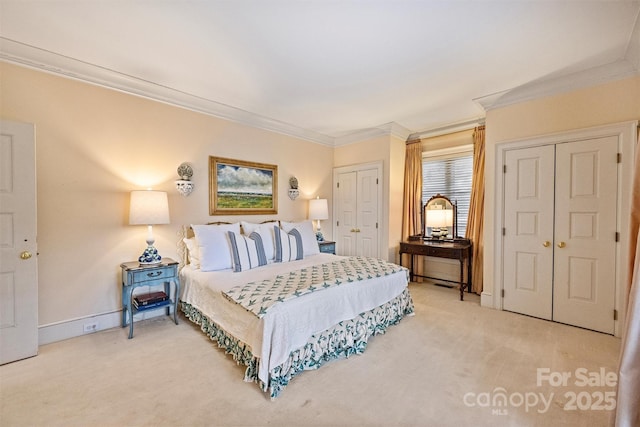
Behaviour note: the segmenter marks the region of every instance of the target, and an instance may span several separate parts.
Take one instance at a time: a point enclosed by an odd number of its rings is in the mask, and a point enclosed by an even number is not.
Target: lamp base
[[[139,263],[144,265],[153,264],[157,264],[161,262],[162,257],[158,253],[157,249],[151,245],[149,245],[138,259]]]

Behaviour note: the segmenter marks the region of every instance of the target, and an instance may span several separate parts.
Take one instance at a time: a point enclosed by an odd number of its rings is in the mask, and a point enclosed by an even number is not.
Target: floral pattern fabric
[[[384,304],[369,311],[364,312],[352,319],[340,322],[332,328],[311,336],[305,345],[291,352],[286,361],[270,370],[267,384],[258,378],[260,359],[253,355],[248,345],[226,333],[222,328],[188,303],[182,302],[181,309],[191,321],[201,326],[201,329],[238,363],[246,366],[245,381],[256,382],[263,391],[269,391],[272,399],[278,397],[293,377],[305,370],[316,369],[331,360],[363,353],[370,337],[384,333],[389,326],[399,323],[402,318],[415,312],[410,293],[406,288],[399,296]]]
[[[243,307],[260,318],[264,317],[271,307],[281,302],[315,292],[345,284],[393,274],[399,271],[404,271],[408,278],[408,269],[399,265],[375,258],[359,257],[348,257],[329,263],[325,263],[297,270],[272,278],[237,286],[222,293],[225,297]]]

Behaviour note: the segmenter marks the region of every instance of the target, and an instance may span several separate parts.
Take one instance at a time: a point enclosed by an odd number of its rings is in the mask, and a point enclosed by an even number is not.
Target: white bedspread
[[[396,273],[363,281],[359,281],[313,293],[273,306],[263,318],[259,318],[247,311],[241,306],[226,299],[221,292],[252,281],[262,280],[291,271],[336,260],[336,255],[322,253],[306,257],[302,260],[285,263],[274,263],[254,269],[237,273],[230,270],[204,272],[186,267],[180,273],[183,285],[181,300],[196,308],[225,330],[229,334],[250,346],[253,355],[260,358],[258,378],[268,385],[269,371],[284,362],[288,357],[291,351],[304,345],[311,335],[325,330],[344,320],[351,319],[361,313],[379,306],[400,295],[408,285],[406,269],[402,269]]]

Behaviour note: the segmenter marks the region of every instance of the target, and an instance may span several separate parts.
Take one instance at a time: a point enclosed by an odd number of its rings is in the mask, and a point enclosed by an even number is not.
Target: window
[[[422,200],[423,205],[433,196],[439,193],[449,198],[452,202],[457,204],[458,237],[464,237],[466,231],[470,201],[473,169],[473,146],[466,145],[453,150],[440,150],[423,153],[423,177]]]

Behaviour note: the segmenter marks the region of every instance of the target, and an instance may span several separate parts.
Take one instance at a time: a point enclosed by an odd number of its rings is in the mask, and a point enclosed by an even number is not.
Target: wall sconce
[[[182,163],[177,170],[180,179],[175,181],[176,187],[179,193],[184,196],[188,196],[192,192],[194,188],[194,184],[190,179],[193,174],[193,170],[191,166],[187,163]]]
[[[290,189],[288,191],[289,199],[294,200],[299,196],[298,181],[296,177],[291,177],[289,180]]]

